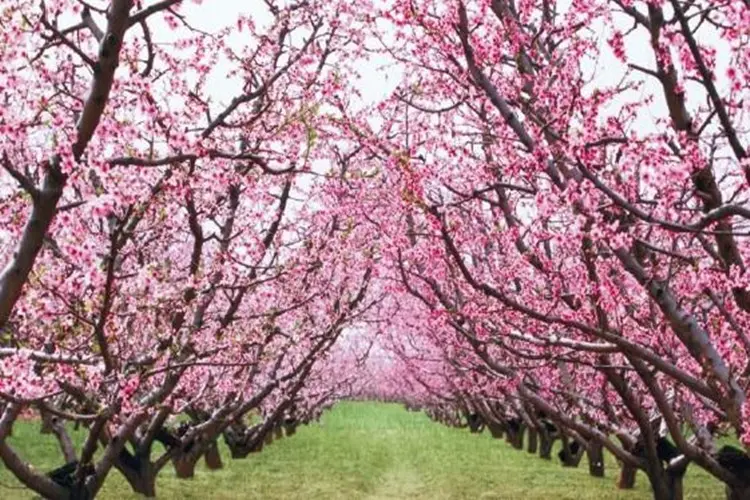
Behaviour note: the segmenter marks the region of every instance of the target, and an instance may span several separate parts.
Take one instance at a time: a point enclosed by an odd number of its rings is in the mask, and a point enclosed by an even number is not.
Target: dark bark
[[[726,496],[727,500],[750,500],[750,456],[742,450],[733,446],[725,445],[713,456],[721,466],[728,470],[745,483],[730,485],[726,485]]]
[[[633,447],[633,453],[642,459],[645,465],[644,469],[650,482],[655,500],[683,500],[683,478],[690,461],[684,459],[679,451],[669,440],[662,436],[657,436],[649,429],[651,435],[650,440],[646,439],[649,434],[645,431]]]
[[[197,463],[201,455],[199,454],[187,452],[189,453],[178,453],[171,459],[175,470],[176,476],[181,479],[189,479],[194,477],[195,469]]]
[[[726,488],[726,500],[750,500],[750,484],[743,487],[734,487],[727,485]]]
[[[617,485],[618,489],[631,489],[635,487],[637,468],[631,465],[623,463],[621,466],[620,473]]]
[[[493,438],[498,439],[503,438],[504,433],[503,426],[495,422],[488,421],[487,426]]]
[[[297,420],[289,419],[284,423],[284,427],[286,435],[287,436],[293,436],[296,432],[298,424]]]
[[[512,419],[507,422],[506,429],[506,441],[514,448],[519,450],[523,450],[523,442],[525,426],[517,419]]]
[[[598,477],[604,477],[605,470],[603,448],[601,444],[592,441],[587,444],[587,456],[589,464],[589,472],[591,476]]]
[[[115,464],[116,469],[121,472],[133,490],[135,492],[147,497],[152,498],[156,496],[156,480],[159,470],[147,457],[139,456],[133,456],[128,451],[123,450]]]
[[[561,450],[558,454],[561,464],[565,467],[578,467],[586,447],[576,440],[570,440],[563,435],[563,445]]]
[[[539,448],[539,455],[541,459],[551,460],[551,455],[555,440],[554,436],[549,432],[543,429],[539,433],[539,439],[540,443]]]
[[[523,429],[522,429],[514,433],[510,442],[511,446],[515,449],[522,450],[523,448],[523,441],[524,433]]]
[[[273,433],[269,431],[264,434],[263,441],[265,445],[269,445],[273,443],[274,438]]]
[[[536,454],[538,449],[538,439],[539,433],[535,428],[529,427],[528,429],[527,452],[532,454]]]
[[[654,500],[683,500],[684,496],[683,480],[687,467],[687,463],[680,467],[674,468],[663,468],[660,463],[658,469],[652,466],[647,467],[647,475],[651,484]]]
[[[134,491],[148,498],[156,498],[156,474],[149,475],[143,474],[138,482],[129,482]]]
[[[243,445],[236,443],[231,444],[227,443],[230,450],[231,457],[234,459],[240,459],[245,458],[251,453],[257,453],[261,452],[264,446],[263,440],[259,440],[256,442],[254,442],[250,445]]]
[[[204,454],[205,448],[200,444],[198,437],[187,442],[181,443],[181,447],[172,451],[171,460],[175,470],[176,476],[181,479],[188,479],[194,477],[194,472],[198,461]],[[190,424],[183,424],[177,433],[182,436],[189,432]]]
[[[219,450],[218,443],[215,441],[209,445],[206,451],[204,456],[206,465],[209,470],[218,470],[223,468],[223,464]]]
[[[683,500],[684,496],[684,491],[683,480],[688,466],[684,466],[676,469],[668,468],[666,472],[667,485],[668,485],[669,500]]]
[[[484,428],[484,422],[482,418],[479,414],[475,413],[468,413],[466,416],[467,422],[471,433],[480,433]]]
[[[177,452],[181,445],[179,432],[183,432],[188,428],[184,426],[175,430],[171,430],[163,425],[170,412],[163,410],[153,417],[152,421],[144,428],[145,432],[131,438],[132,451],[126,447],[122,449],[112,465],[123,475],[130,485],[133,491],[147,497],[154,497],[155,493],[157,476],[169,461],[172,454]],[[163,445],[165,452],[155,460],[152,460],[153,443],[157,441]]]
[[[245,458],[248,454],[262,451],[264,444],[264,437],[261,432],[262,430],[262,424],[257,424],[251,427],[241,424],[235,423],[228,427],[223,434],[224,440],[228,447],[232,458],[237,459]]]
[[[99,484],[95,482],[95,466],[89,462],[83,464],[77,460],[70,462],[47,473],[45,476],[58,486],[64,489],[64,494],[46,497],[47,498],[71,500],[93,500],[98,492]]]

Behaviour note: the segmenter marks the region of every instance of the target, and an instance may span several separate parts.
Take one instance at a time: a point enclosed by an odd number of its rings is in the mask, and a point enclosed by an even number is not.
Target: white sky
[[[204,0],[203,4],[186,3],[182,10],[190,19],[195,26],[210,32],[214,32],[224,27],[233,25],[239,14],[252,14],[254,20],[259,27],[273,20],[263,0]],[[369,62],[364,62],[359,67],[361,76],[358,80],[358,87],[362,93],[365,105],[375,103],[389,95],[395,89],[400,77],[398,68],[390,67],[387,72],[379,69],[387,61],[374,59]],[[210,79],[212,83],[211,88],[218,102],[226,103],[241,92],[241,83],[238,79],[230,80],[225,78],[229,65],[217,65]],[[284,4],[283,0],[278,4]]]

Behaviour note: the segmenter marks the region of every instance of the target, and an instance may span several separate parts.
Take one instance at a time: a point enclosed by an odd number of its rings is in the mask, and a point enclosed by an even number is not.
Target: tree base
[[[597,444],[591,443],[587,448],[587,456],[589,464],[589,472],[592,477],[604,477],[605,473],[603,450],[602,446]]]
[[[181,479],[190,479],[194,477],[197,458],[195,459],[191,456],[186,457],[178,457],[173,459],[172,461],[175,471],[177,477]]]
[[[223,464],[217,443],[215,442],[206,450],[204,457],[206,465],[209,470],[218,470],[223,468]]]
[[[750,485],[744,486],[746,487],[733,488],[729,486],[726,486],[726,500],[750,500]]]
[[[531,454],[536,454],[538,449],[538,439],[539,435],[537,430],[529,428],[528,431],[527,452]]]
[[[624,463],[621,467],[620,474],[617,485],[618,489],[632,489],[635,487],[637,468],[631,466]]]

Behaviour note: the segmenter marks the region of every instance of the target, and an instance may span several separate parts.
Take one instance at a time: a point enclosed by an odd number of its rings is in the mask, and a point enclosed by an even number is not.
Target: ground
[[[399,404],[358,403],[340,403],[323,417],[320,423],[300,428],[296,435],[280,440],[260,453],[241,460],[231,460],[227,449],[221,448],[225,466],[221,471],[207,471],[201,463],[193,480],[177,480],[169,465],[158,478],[157,495],[162,499],[226,500],[231,499],[317,499],[358,500],[411,499],[520,499],[525,500],[546,499],[651,499],[646,478],[640,474],[635,491],[619,491],[614,487],[618,468],[610,456],[605,478],[590,478],[585,461],[579,469],[564,469],[556,462],[544,461],[533,455],[513,449],[504,442],[491,439],[488,434],[472,435],[465,429],[450,429],[432,422],[423,414],[406,412]],[[16,424],[13,441],[26,459],[42,470],[49,470],[62,464],[53,438],[39,435],[37,422]],[[723,486],[694,466],[688,472],[685,482],[687,499],[723,499]],[[137,499],[117,471],[112,470],[100,498],[109,499]],[[35,498],[22,488],[0,464],[0,500]]]

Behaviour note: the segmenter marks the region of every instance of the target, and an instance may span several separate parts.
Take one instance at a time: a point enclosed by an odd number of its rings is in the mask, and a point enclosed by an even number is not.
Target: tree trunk
[[[539,433],[540,440],[539,453],[540,458],[547,460],[551,460],[551,455],[555,440],[551,437],[550,433],[544,430]]]
[[[658,470],[647,470],[647,476],[651,485],[654,500],[682,500],[682,496],[675,497],[676,492],[674,487],[678,487],[681,494],[681,477],[671,477],[662,467],[660,463]],[[653,466],[648,469],[655,469]]]
[[[134,492],[149,498],[156,498],[156,480],[157,474],[151,471],[142,471],[135,475],[131,476],[126,474],[123,474],[127,480]]]
[[[85,486],[74,488],[70,490],[69,500],[93,500],[94,497]]]
[[[189,479],[194,477],[195,468],[200,455],[189,453],[181,453],[172,458],[172,462],[175,470],[176,476],[181,479]]]
[[[148,458],[140,457],[135,457],[130,455],[129,459],[119,458],[116,462],[114,466],[123,476],[131,487],[134,492],[149,498],[156,497],[156,480],[158,472]]]
[[[601,444],[592,441],[587,444],[587,456],[589,464],[589,471],[591,476],[598,477],[604,477],[605,470],[603,448]]]
[[[240,443],[235,441],[226,440],[226,443],[230,451],[230,455],[232,459],[239,459],[246,458],[249,452],[247,449],[247,447]]]
[[[671,462],[666,469],[664,475],[667,488],[668,500],[683,500],[684,496],[684,491],[683,480],[690,462],[686,460]]]
[[[632,489],[635,487],[637,468],[627,464],[622,463],[620,473],[617,485],[618,489]]]
[[[684,496],[683,480],[686,470],[686,468],[680,471],[668,471],[666,475],[667,475],[667,481],[669,493],[670,496],[669,500],[683,500]]]
[[[206,465],[209,470],[218,470],[223,468],[223,464],[218,446],[217,441],[213,441],[208,447],[204,455]]]
[[[274,428],[274,436],[275,440],[279,440],[280,439],[284,436],[282,427],[279,425]]]
[[[506,433],[507,437],[506,439],[509,443],[514,449],[523,450],[524,427],[520,426],[517,430],[512,430],[508,429]]]
[[[739,487],[734,487],[727,485],[726,488],[726,500],[750,500],[750,485],[747,485]]]
[[[563,437],[563,446],[559,455],[563,467],[578,467],[585,451],[585,446],[575,441],[570,442],[567,438]],[[575,453],[571,450],[571,446],[577,446]]]
[[[242,437],[238,437],[236,433],[225,430],[224,437],[225,442],[229,448],[232,459],[239,459],[246,458],[251,453],[257,453],[263,450],[264,443],[263,439],[259,439],[258,436],[252,435],[249,437],[243,432]]]
[[[230,451],[230,455],[232,459],[239,459],[244,458],[248,455],[243,453],[244,449],[235,443],[229,443],[228,441],[227,445]]]
[[[535,428],[529,427],[528,432],[527,452],[532,454],[536,454],[538,449],[538,432]]]
[[[156,474],[141,477],[139,481],[134,483],[130,482],[131,486],[135,492],[140,494],[148,498],[156,498]]]
[[[502,426],[494,422],[488,422],[487,424],[487,428],[489,429],[491,434],[493,438],[497,439],[501,439],[503,436],[503,430]]]

